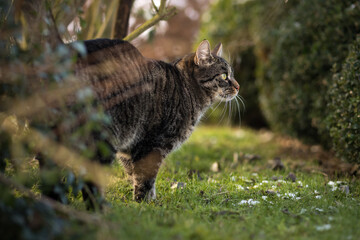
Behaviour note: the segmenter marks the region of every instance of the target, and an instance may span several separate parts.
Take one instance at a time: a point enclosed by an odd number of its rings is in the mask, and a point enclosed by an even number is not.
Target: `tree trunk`
[[[127,35],[128,31],[129,19],[131,11],[131,10],[134,0],[118,0],[120,1],[118,6],[116,18],[115,22],[114,37],[115,38],[123,39]]]

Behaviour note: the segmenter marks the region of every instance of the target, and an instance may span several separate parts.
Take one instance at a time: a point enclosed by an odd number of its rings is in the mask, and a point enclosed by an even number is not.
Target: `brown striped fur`
[[[146,197],[155,198],[155,178],[162,161],[169,153],[180,146],[191,134],[202,115],[212,103],[218,100],[228,101],[237,95],[239,86],[233,77],[232,68],[221,56],[221,43],[211,52],[209,43],[205,40],[200,44],[196,52],[188,55],[171,64],[146,58],[131,44],[120,40],[98,39],[84,42],[88,53],[86,57],[79,60],[76,71],[79,78],[91,87],[96,94],[97,98],[113,121],[109,130],[112,136],[110,141],[115,151],[123,153],[121,160],[134,185],[134,199],[140,201]],[[227,78],[223,78],[225,73]]]

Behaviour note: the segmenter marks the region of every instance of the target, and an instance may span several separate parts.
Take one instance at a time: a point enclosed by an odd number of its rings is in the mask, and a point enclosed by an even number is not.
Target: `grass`
[[[293,140],[284,139],[267,132],[258,132],[244,129],[220,127],[199,127],[186,144],[166,159],[159,173],[156,184],[157,190],[157,199],[149,203],[137,203],[133,201],[131,188],[120,165],[114,164],[118,174],[109,180],[106,196],[111,206],[103,216],[106,227],[97,228],[95,238],[102,239],[357,239],[360,235],[359,221],[360,217],[359,180],[343,174],[330,175],[323,171],[319,165],[319,157],[323,156],[317,146],[307,147]],[[274,171],[271,160],[278,156],[284,165],[285,169]],[[214,163],[219,165],[220,169],[209,170]],[[296,179],[294,183],[288,176],[291,171]]]

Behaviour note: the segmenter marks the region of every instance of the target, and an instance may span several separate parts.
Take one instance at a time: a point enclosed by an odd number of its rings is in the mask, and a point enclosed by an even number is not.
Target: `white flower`
[[[316,230],[319,231],[325,231],[331,229],[331,224],[324,224],[326,225],[316,226]]]
[[[249,200],[241,200],[239,203],[239,205],[249,204],[250,205],[255,205],[261,202],[251,199],[247,199]]]
[[[219,181],[209,178],[208,181],[208,183],[217,183]]]
[[[248,203],[248,201],[246,200],[241,200],[239,203],[239,205],[243,205]]]
[[[330,182],[329,180],[328,185],[333,186],[335,186],[335,182],[331,181]]]
[[[317,199],[321,199],[323,197],[319,195],[318,195],[314,197]]]
[[[262,199],[265,200],[269,197],[266,196],[262,196]]]
[[[319,212],[323,212],[324,210],[319,208],[315,208],[315,210],[317,210]]]
[[[284,197],[295,198],[296,195],[293,193],[286,193],[285,192]]]
[[[231,181],[236,181],[236,177],[234,176],[232,176],[231,179]]]
[[[237,184],[236,186],[238,190],[244,190],[244,187],[240,186],[242,185]]]
[[[249,198],[248,203],[252,205],[255,205],[261,202],[251,199],[250,200]]]

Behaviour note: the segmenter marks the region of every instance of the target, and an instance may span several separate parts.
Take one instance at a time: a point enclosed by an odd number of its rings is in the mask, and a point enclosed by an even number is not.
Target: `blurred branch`
[[[53,30],[55,34],[57,39],[60,43],[64,43],[60,35],[57,25],[56,20],[53,13],[52,7],[48,1],[46,1],[46,4],[48,9],[49,15],[51,19],[53,26]]]
[[[42,196],[38,196],[34,193],[22,185],[15,182],[7,177],[2,173],[0,173],[0,183],[1,183],[14,189],[18,191],[26,196],[30,198],[35,199],[47,205],[48,205],[57,211],[62,213],[70,217],[70,218],[74,218],[84,223],[86,223],[95,224],[93,223],[99,224],[103,223],[103,221],[98,215],[85,213],[86,212],[81,212],[71,208],[45,196],[41,195]]]
[[[134,0],[117,0],[120,1],[120,2],[118,6],[117,11],[114,29],[114,33],[113,37],[116,38],[122,39],[123,38],[127,35],[128,31],[129,21],[131,10]]]
[[[134,30],[134,31],[124,38],[124,40],[129,41],[130,41],[137,37],[142,33],[156,24],[162,20],[166,20],[175,15],[177,12],[175,7],[167,8],[166,7],[166,0],[162,0],[158,9],[155,6],[155,10],[157,10],[157,14],[154,17],[147,21],[138,28]]]
[[[112,175],[110,170],[104,166],[99,163],[91,161],[88,159],[74,152],[62,145],[54,141],[40,132],[34,129],[28,128],[25,133],[20,134],[17,136],[19,141],[21,141],[33,145],[35,150],[40,152],[42,150],[46,149],[47,154],[54,162],[60,166],[73,170],[76,174],[81,176],[88,180],[95,182],[101,186],[106,186],[107,182],[107,178]],[[12,128],[3,125],[0,129],[4,130],[10,134],[15,135],[16,131]]]
[[[111,21],[112,16],[113,18],[114,10],[115,12],[117,2],[116,1],[112,1],[105,16],[106,16],[104,21],[101,25],[95,37],[95,38],[99,38],[103,36],[106,28],[107,28]]]
[[[84,12],[81,17],[81,18],[85,24],[80,28],[82,28],[78,36],[78,40],[85,40],[97,38],[111,38],[113,34],[116,16],[116,10],[118,9],[119,1],[121,0],[93,0],[89,4],[85,4],[83,7]]]

